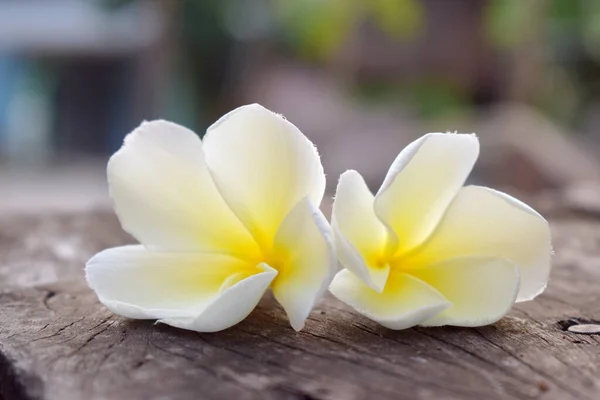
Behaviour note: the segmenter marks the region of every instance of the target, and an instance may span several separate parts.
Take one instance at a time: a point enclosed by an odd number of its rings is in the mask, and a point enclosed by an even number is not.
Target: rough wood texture
[[[111,314],[99,304],[83,281],[83,263],[99,249],[130,242],[111,215],[99,214],[71,216],[4,218],[0,223],[0,397],[5,400],[22,399],[92,400],[99,399],[380,399],[597,399],[600,392],[600,336],[566,332],[571,319],[589,320],[600,319],[600,222],[571,219],[552,222],[556,254],[549,290],[533,302],[518,305],[509,316],[491,326],[474,329],[444,328],[417,328],[399,332],[388,330],[358,315],[330,297],[323,299],[312,313],[303,332],[293,332],[281,310],[268,295],[253,314],[238,326],[220,333],[200,334],[142,321],[129,321]]]

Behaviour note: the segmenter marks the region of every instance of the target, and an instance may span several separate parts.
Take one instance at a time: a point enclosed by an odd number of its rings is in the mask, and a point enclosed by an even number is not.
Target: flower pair
[[[130,318],[151,319],[181,328],[205,332],[224,330],[246,318],[268,288],[285,310],[293,328],[299,331],[315,303],[328,287],[334,295],[368,317],[390,328],[401,329],[416,325],[481,325],[496,321],[508,312],[515,300],[529,300],[544,290],[549,272],[550,242],[548,224],[535,211],[505,194],[481,187],[462,187],[478,155],[478,141],[474,135],[429,134],[411,144],[396,158],[378,194],[373,196],[358,173],[350,170],[341,176],[333,209],[332,229],[318,207],[325,192],[325,177],[318,153],[310,141],[292,123],[258,105],[248,105],[230,112],[209,128],[203,140],[186,128],[164,121],[145,122],[125,139],[124,145],[108,162],[108,176],[111,196],[122,227],[142,244],[104,250],[86,264],[87,279],[103,304],[113,312]],[[338,272],[338,257],[345,270]]]

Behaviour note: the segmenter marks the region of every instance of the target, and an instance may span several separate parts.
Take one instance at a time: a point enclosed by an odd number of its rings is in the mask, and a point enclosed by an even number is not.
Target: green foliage
[[[587,1],[585,9],[585,13],[582,13],[582,29],[583,41],[585,48],[589,55],[593,57],[595,60],[600,61],[600,1]]]
[[[423,13],[420,3],[416,0],[275,0],[274,4],[276,17],[279,22],[281,30],[295,48],[306,58],[321,60],[330,58],[342,46],[344,41],[350,34],[353,28],[365,17],[371,19],[383,32],[396,39],[403,39],[412,37],[423,26]]]
[[[581,11],[582,7],[581,8],[582,3],[581,0],[548,0],[547,5],[547,17],[553,20],[553,24],[560,23],[566,27],[575,28],[582,15]],[[582,0],[593,4],[597,0]]]
[[[533,8],[532,3],[528,0],[489,0],[485,9],[484,20],[485,34],[489,41],[494,45],[500,47],[513,47],[520,43],[527,35],[528,26]]]
[[[398,106],[409,104],[418,115],[423,118],[435,118],[449,113],[468,109],[470,105],[468,97],[461,86],[450,80],[437,77],[428,77],[422,79],[414,80],[408,83],[392,83],[388,81],[373,81],[362,83],[355,87],[351,94],[358,98],[369,103],[377,103],[394,104]]]
[[[420,4],[414,0],[372,0],[366,2],[365,5],[380,28],[391,37],[399,39],[410,38],[419,32],[423,25],[423,10]]]
[[[466,95],[460,86],[451,81],[438,78],[432,78],[424,80],[413,82],[406,89],[407,98],[422,118],[430,118],[437,117],[444,114],[469,107],[469,102]]]
[[[295,47],[306,57],[320,59],[326,58],[338,48],[354,24],[357,16],[355,1],[339,0],[331,0],[327,1],[317,0],[299,0],[295,1],[285,0],[277,0],[274,4],[277,17],[280,23],[281,29]]]

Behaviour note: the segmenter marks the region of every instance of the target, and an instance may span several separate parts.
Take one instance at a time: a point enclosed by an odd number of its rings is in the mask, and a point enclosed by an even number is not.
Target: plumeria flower
[[[209,128],[203,140],[187,128],[165,121],[145,122],[125,138],[123,146],[109,161],[107,171],[110,190],[116,212],[123,228],[142,244],[108,249],[94,256],[86,266],[87,280],[102,303],[113,312],[129,318],[150,319],[181,328],[204,332],[220,331],[240,322],[250,313],[268,287],[285,310],[294,329],[300,330],[315,302],[327,288],[338,267],[329,225],[318,208],[324,194],[325,176],[316,148],[292,123],[258,105],[248,105],[230,112]]]
[[[478,156],[479,144],[475,135],[431,133],[413,142],[401,152],[391,166],[379,191],[374,197],[357,171],[346,171],[340,178],[333,208],[332,225],[338,248],[339,259],[346,268],[336,275],[329,289],[335,296],[369,318],[389,328],[404,329],[417,325],[426,326],[454,325],[459,326],[479,326],[495,322],[507,313],[515,301],[531,300],[543,291],[546,286],[550,269],[551,243],[548,223],[534,210],[511,196],[485,187],[463,185]]]

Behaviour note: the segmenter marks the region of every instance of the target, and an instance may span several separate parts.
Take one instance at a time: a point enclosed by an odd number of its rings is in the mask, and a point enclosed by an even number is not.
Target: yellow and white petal
[[[191,317],[168,317],[158,321],[175,327],[202,332],[216,332],[230,327],[245,319],[256,306],[264,293],[278,273],[278,272],[263,262],[257,267],[264,271],[239,280],[235,277],[225,283],[218,295],[195,316]]]
[[[374,213],[374,197],[368,188],[361,175],[357,171],[349,170],[340,175],[332,211],[332,227],[337,247],[339,259],[343,266],[351,271],[368,285],[379,292],[383,291],[389,272],[389,264],[381,265],[379,260],[383,259],[386,248],[397,246],[397,240],[394,233],[388,231]],[[389,245],[390,240],[393,244]]]
[[[137,245],[109,249],[95,255],[86,265],[86,275],[89,285],[96,293],[100,301],[112,312],[129,318],[144,319],[165,319],[166,323],[183,319],[204,320],[203,324],[197,323],[187,328],[202,331],[213,331],[227,328],[242,320],[253,308],[276,275],[277,271],[263,265],[253,265],[247,262],[227,255],[202,253],[164,253],[147,251],[143,246]],[[215,313],[214,307],[221,307],[221,312]]]
[[[252,104],[234,110],[224,116],[209,128],[203,142],[207,163],[224,198],[243,223],[247,226],[263,248],[268,248],[283,220],[295,205],[304,197],[308,197],[312,204],[320,205],[325,189],[325,177],[318,153],[313,144],[292,124],[282,117],[257,104]]]
[[[464,183],[472,168],[479,154],[479,142],[474,134],[431,133],[412,143],[402,151],[393,163],[375,200],[375,212],[385,225],[397,234],[399,245],[397,254],[402,255],[424,242],[435,228],[452,200]]]
[[[337,274],[330,287],[331,293],[340,300],[351,306],[359,313],[391,329],[406,329],[423,323],[452,305],[435,289],[426,283],[407,274],[393,271],[389,275],[387,283],[382,293],[380,293],[366,285],[349,270],[343,270]]]
[[[272,285],[272,290],[275,297],[285,310],[293,328],[298,331],[303,328],[306,319],[316,302],[328,287],[337,269],[337,259],[330,227],[326,219],[318,208],[305,198],[296,205],[284,220],[276,235],[273,248],[273,254],[277,262],[278,275]]]
[[[496,322],[508,313],[515,301],[519,288],[519,268],[512,262],[503,258],[472,257],[447,260],[431,266],[414,271],[414,276],[435,288],[453,305],[439,314],[421,324],[425,326],[433,326],[450,325],[468,327],[482,326]]]
[[[550,272],[552,248],[550,230],[547,221],[529,206],[506,194],[484,187],[468,186],[462,188],[429,241],[405,261],[409,265],[420,266],[434,264],[448,258],[474,256],[500,257],[510,259],[519,267],[521,283],[517,301],[526,301],[532,299],[545,290]]]
[[[108,177],[111,196],[114,200],[115,210],[124,229],[151,250],[175,251],[202,251],[221,252],[257,258],[258,248],[250,234],[224,201],[217,189],[205,163],[202,143],[195,133],[179,125],[164,121],[145,122],[127,136],[121,149],[113,155],[108,164]]]

